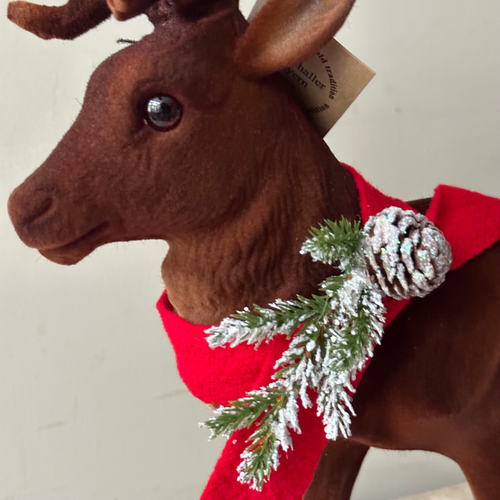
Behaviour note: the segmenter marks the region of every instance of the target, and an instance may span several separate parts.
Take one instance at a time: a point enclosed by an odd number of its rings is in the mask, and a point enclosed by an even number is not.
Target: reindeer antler
[[[7,15],[9,19],[19,26],[43,39],[50,39],[54,38],[70,40],[83,34],[103,22],[113,13],[118,20],[125,20],[133,17],[141,13],[157,0],[69,0],[65,5],[56,7],[40,5],[22,1],[9,2]]]
[[[43,39],[57,38],[70,40],[79,36],[98,25],[109,17],[111,13],[105,0],[69,0],[67,4],[58,7],[39,5],[22,1],[9,2],[7,15],[10,20],[24,29],[31,32]]]

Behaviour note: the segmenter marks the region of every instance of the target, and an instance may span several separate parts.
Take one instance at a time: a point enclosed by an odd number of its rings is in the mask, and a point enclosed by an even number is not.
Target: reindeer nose
[[[37,188],[33,189],[26,182],[13,191],[8,201],[8,212],[16,231],[21,239],[27,244],[30,236],[36,231],[37,226],[42,226],[45,219],[43,216],[50,212],[51,207],[53,206],[56,195],[57,189],[52,187],[48,188]]]

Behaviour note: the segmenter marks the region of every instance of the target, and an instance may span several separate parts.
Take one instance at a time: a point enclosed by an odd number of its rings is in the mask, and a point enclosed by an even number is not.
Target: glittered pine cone
[[[439,286],[443,282],[452,262],[452,255],[450,246],[443,234],[432,222],[423,215],[395,207],[389,207],[375,216],[370,217],[363,230],[365,235],[364,250],[368,265],[368,270],[372,280],[378,283],[385,294],[399,300],[411,297],[423,297]]]

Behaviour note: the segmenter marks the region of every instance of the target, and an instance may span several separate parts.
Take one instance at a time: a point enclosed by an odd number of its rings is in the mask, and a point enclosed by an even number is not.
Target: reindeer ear
[[[106,0],[109,8],[117,20],[124,21],[143,13],[146,9],[152,5],[156,0]]]
[[[257,14],[246,31],[238,41],[236,49],[236,60],[242,71],[248,77],[254,79],[260,78],[288,67],[296,65],[310,58],[325,45],[329,42],[342,25],[353,6],[355,0],[268,0]]]

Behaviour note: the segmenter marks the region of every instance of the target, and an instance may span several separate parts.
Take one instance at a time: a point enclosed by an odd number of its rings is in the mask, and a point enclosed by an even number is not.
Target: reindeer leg
[[[358,473],[369,447],[351,440],[340,439],[336,441],[329,441],[324,450],[318,466],[315,472],[314,478],[305,495],[303,500],[349,500],[351,496],[351,492]]]
[[[460,466],[468,482],[474,496],[474,500],[492,500],[500,497],[500,436],[492,431],[487,440],[479,445],[475,444],[463,451],[463,455],[459,457],[452,457]]]

